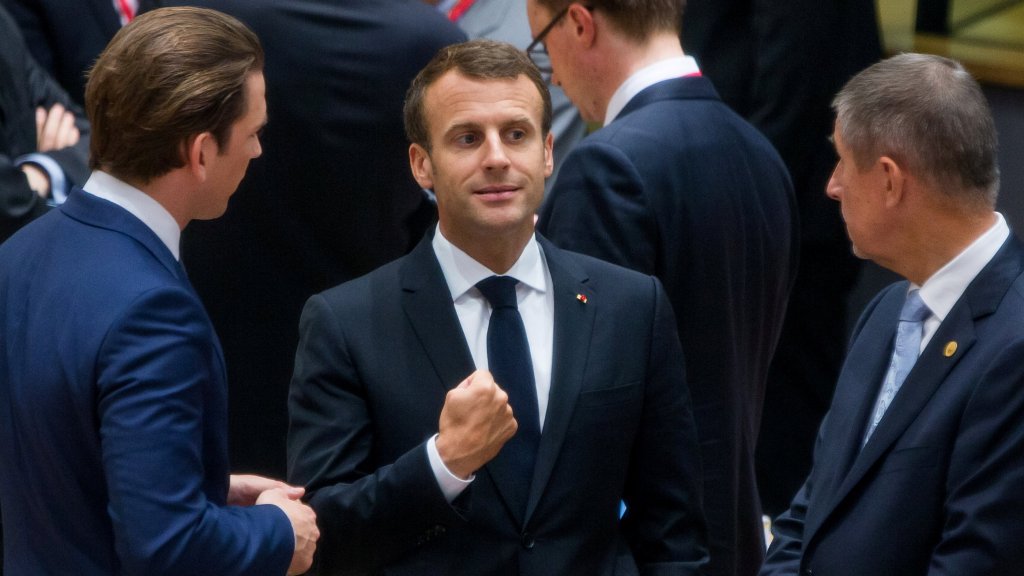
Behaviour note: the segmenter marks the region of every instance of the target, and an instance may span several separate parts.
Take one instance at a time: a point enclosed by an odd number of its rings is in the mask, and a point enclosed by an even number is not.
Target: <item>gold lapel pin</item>
[[[949,341],[946,345],[944,351],[944,355],[948,358],[953,356],[957,352],[958,345],[956,341]]]
[[[586,304],[588,300],[586,295],[582,294],[577,294],[576,297],[577,300],[584,304]]]

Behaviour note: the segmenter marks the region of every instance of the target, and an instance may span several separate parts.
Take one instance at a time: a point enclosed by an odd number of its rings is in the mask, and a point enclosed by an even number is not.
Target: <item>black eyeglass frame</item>
[[[570,3],[553,16],[551,20],[538,34],[525,49],[526,54],[528,55],[541,72],[549,77],[552,72],[552,69],[549,62],[543,67],[537,63],[537,59],[533,55],[538,52],[537,47],[541,45],[546,56],[546,48],[543,48],[543,43],[546,37],[562,18],[566,16],[573,3]],[[595,9],[591,5],[583,4],[582,7],[591,12]]]

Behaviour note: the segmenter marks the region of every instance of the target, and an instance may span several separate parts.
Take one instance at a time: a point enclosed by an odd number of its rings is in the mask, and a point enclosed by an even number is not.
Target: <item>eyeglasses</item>
[[[549,82],[553,71],[550,63],[550,59],[545,46],[544,41],[546,37],[550,32],[567,13],[572,4],[571,3],[556,13],[551,20],[532,41],[525,50],[528,56],[534,63],[540,71],[545,80]],[[593,11],[594,7],[589,5],[582,5],[587,11]]]

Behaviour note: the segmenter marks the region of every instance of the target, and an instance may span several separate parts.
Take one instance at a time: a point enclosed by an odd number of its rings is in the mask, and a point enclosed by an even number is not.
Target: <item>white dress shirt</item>
[[[554,298],[550,274],[540,246],[534,236],[530,240],[517,261],[504,275],[516,278],[519,282],[516,287],[518,307],[523,321],[531,353],[535,380],[541,429],[544,424],[551,382],[553,339]],[[450,290],[457,315],[477,369],[488,369],[487,334],[491,311],[490,304],[475,286],[477,282],[496,274],[447,240],[438,227],[435,231],[432,246]],[[453,475],[444,465],[437,451],[436,436],[427,442],[428,457],[435,475],[443,492],[450,502],[461,493],[472,479],[464,480]]]
[[[176,260],[180,260],[180,239],[181,231],[175,219],[161,204],[145,193],[105,172],[94,170],[83,188],[86,192],[120,206],[140,220],[167,246]]]
[[[696,61],[690,56],[680,56],[659,61],[637,71],[618,87],[609,101],[606,111],[604,125],[610,124],[633,98],[643,90],[657,83],[674,78],[688,76],[699,75],[700,71]]]
[[[922,286],[911,284],[910,290],[920,288],[920,296],[932,313],[924,322],[920,352],[924,349],[943,321],[974,279],[992,259],[1010,235],[1010,231],[1003,216],[996,211],[997,218],[993,226],[924,282]]]

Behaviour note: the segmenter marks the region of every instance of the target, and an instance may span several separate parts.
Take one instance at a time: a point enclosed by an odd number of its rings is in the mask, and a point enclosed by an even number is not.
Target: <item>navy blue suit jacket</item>
[[[657,280],[587,257],[562,251],[539,239],[552,277],[555,302],[553,366],[549,403],[526,513],[506,503],[507,479],[488,463],[451,506],[446,501],[430,468],[424,443],[436,432],[446,393],[474,370],[474,364],[429,236],[409,255],[366,276],[311,298],[305,308],[290,400],[289,479],[307,486],[323,534],[318,550],[321,574],[581,576],[696,574],[706,558],[700,502],[700,465],[682,358],[669,304]],[[622,497],[630,507],[620,522],[618,512]]]
[[[900,282],[883,291],[868,306],[858,324],[838,383],[833,405],[820,430],[812,472],[790,507],[775,523],[774,538],[762,575],[811,574],[821,576],[1005,575],[1019,573],[1024,563],[1020,521],[1024,514],[1024,280],[1024,246],[1012,237],[966,290],[927,345],[868,442],[860,449],[866,425],[890,358],[900,309],[907,293],[907,282]]]
[[[171,253],[142,222],[118,206],[76,189],[62,207],[33,222],[0,247],[0,453],[0,497],[3,515],[6,574],[125,574],[284,574],[291,559],[295,539],[285,514],[275,506],[225,507],[229,479],[226,429],[227,394],[223,361],[215,335],[200,302]]]
[[[708,522],[712,574],[753,574],[762,563],[764,544],[753,458],[760,422],[766,374],[781,328],[785,305],[796,267],[797,231],[794,198],[786,168],[768,141],[721,102],[707,78],[688,77],[656,83],[635,96],[613,122],[584,139],[565,161],[537,225],[555,244],[657,276],[663,283],[676,313],[682,346],[687,358],[686,377],[692,394],[704,468],[705,512]]]

